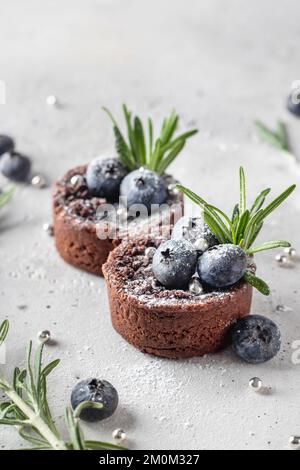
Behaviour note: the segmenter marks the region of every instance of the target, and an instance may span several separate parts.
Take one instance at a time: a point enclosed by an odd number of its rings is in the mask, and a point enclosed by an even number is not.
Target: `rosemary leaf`
[[[290,247],[291,245],[289,242],[281,240],[277,240],[279,241],[271,241],[260,244],[246,250],[246,254],[250,255],[259,252],[269,250],[281,247]]]
[[[250,210],[250,214],[252,215],[259,211],[263,205],[267,196],[271,191],[271,190],[269,187],[261,192],[254,202]]]
[[[12,196],[15,190],[15,188],[13,187],[7,191],[0,194],[0,210],[3,207],[8,203]]]
[[[142,165],[146,165],[147,161],[146,160],[146,147],[143,126],[140,119],[137,117],[135,117],[134,126],[135,143],[136,147],[136,152],[138,156],[139,154],[139,160],[141,164]]]
[[[289,145],[287,132],[286,127],[283,121],[278,121],[277,124],[277,135],[281,142],[284,149],[289,152]]]
[[[240,244],[241,240],[244,239],[245,232],[247,225],[249,221],[250,216],[250,212],[247,210],[245,210],[239,220],[236,231],[236,240],[237,244]]]
[[[236,235],[232,224],[228,216],[222,211],[216,207],[209,204],[206,204],[205,206],[209,212],[211,216],[213,216],[216,220],[221,228],[225,236],[226,236],[227,242],[232,242],[236,239]],[[218,215],[219,213],[225,220],[228,224],[230,229],[230,231],[223,221]]]
[[[149,152],[148,156],[149,160],[148,159],[147,164],[149,164],[151,160],[151,157],[153,149],[153,124],[151,118],[149,118],[148,121],[148,140]]]
[[[86,449],[91,450],[126,450],[126,448],[116,445],[105,442],[88,440],[86,442],[85,440]]]
[[[244,169],[241,166],[240,169],[239,173],[240,177],[240,200],[239,211],[241,216],[243,215],[246,209],[246,186]]]
[[[202,208],[203,208],[206,203],[207,205],[206,201],[199,196],[195,193],[180,184],[177,184],[176,186],[178,190],[182,192],[194,202]]]
[[[180,152],[181,152],[185,145],[185,141],[180,141],[182,142],[178,142],[178,144],[162,159],[160,163],[157,167],[157,172],[160,176],[161,175],[165,172],[166,168],[172,163]]]
[[[255,288],[261,293],[266,296],[269,296],[270,294],[270,289],[268,285],[261,279],[255,276],[248,271],[247,271],[244,276],[245,281],[246,281]]]
[[[220,243],[228,243],[228,239],[227,238],[226,233],[224,233],[223,228],[219,223],[217,219],[211,211],[209,211],[209,209],[205,204],[204,209],[204,220],[205,222],[209,227],[215,235]]]
[[[284,200],[288,198],[295,189],[296,185],[294,184],[289,187],[281,194],[266,207],[263,211],[261,215],[258,219],[258,222],[261,222],[263,220],[285,201]]]
[[[83,410],[87,408],[102,409],[104,405],[101,403],[86,401],[84,402],[80,403],[74,411],[73,414],[74,414],[74,418],[79,418],[80,415]]]

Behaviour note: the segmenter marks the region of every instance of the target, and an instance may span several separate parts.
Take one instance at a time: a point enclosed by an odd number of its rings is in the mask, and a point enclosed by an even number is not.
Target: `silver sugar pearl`
[[[291,449],[296,450],[300,450],[300,436],[291,436],[289,440],[289,442]]]
[[[286,255],[281,254],[277,254],[275,258],[275,259],[280,266],[286,265],[288,263],[288,259]]]
[[[38,340],[42,343],[46,343],[50,340],[51,336],[50,331],[48,330],[41,330],[37,335]]]
[[[290,257],[291,258],[295,258],[297,254],[296,249],[292,247],[288,247],[284,249],[284,253]]]
[[[49,223],[45,223],[44,225],[43,223],[43,229],[49,236],[53,236],[54,234],[54,230],[53,225]]]
[[[154,247],[147,247],[145,250],[145,256],[147,256],[149,258],[153,258],[154,255],[156,251],[156,248]]]
[[[56,96],[52,94],[53,95],[48,95],[46,99],[46,101],[47,105],[52,106],[53,106],[57,105],[58,101]]]
[[[203,293],[203,288],[198,278],[196,277],[192,277],[189,283],[189,291],[190,293],[195,295],[199,295]]]
[[[46,183],[45,178],[41,175],[36,175],[32,177],[31,184],[32,186],[40,189],[45,188],[47,184]]]
[[[70,180],[70,183],[75,186],[82,183],[83,181],[83,176],[81,175],[75,174],[77,175],[73,175]]]
[[[112,436],[115,441],[119,442],[123,442],[126,438],[127,437],[125,431],[122,429],[116,429],[112,432]]]
[[[167,188],[168,192],[171,196],[177,196],[179,193],[179,191],[176,184],[169,184]]]
[[[204,239],[197,239],[193,244],[195,248],[197,251],[201,251],[203,254],[209,247],[209,246],[208,242]]]
[[[253,391],[258,392],[262,389],[263,384],[261,379],[257,377],[255,377],[249,380],[249,386]]]

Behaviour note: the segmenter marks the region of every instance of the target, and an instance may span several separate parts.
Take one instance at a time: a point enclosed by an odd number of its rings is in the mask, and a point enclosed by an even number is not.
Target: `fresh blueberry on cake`
[[[199,258],[197,267],[199,278],[206,284],[215,288],[224,288],[235,284],[242,279],[247,269],[247,257],[245,251],[239,246],[232,244],[220,244],[206,251]]]
[[[90,194],[94,196],[107,199],[109,201],[114,201],[118,199],[120,192],[120,186],[122,181],[128,172],[119,159],[115,158],[107,158],[97,157],[88,165],[86,173],[86,181]]]
[[[145,206],[150,213],[152,205],[160,205],[165,203],[167,199],[167,190],[165,182],[162,177],[153,171],[146,169],[142,167],[130,173],[123,179],[120,190],[120,194],[124,199],[125,197],[127,208],[136,204],[141,204]]]
[[[208,226],[204,221],[202,217],[195,217],[185,216],[180,219],[176,223],[172,232],[172,239],[184,239],[190,241],[195,247],[199,254],[201,254],[209,248],[219,244],[218,240]]]
[[[160,283],[166,287],[171,288],[181,287],[188,284],[195,271],[197,259],[197,252],[191,243],[185,240],[168,240],[160,245],[156,251],[153,258],[152,267],[155,277]]]

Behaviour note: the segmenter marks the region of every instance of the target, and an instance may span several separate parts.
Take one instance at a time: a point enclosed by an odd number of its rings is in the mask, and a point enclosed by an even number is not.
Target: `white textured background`
[[[111,127],[99,107],[106,105],[118,114],[122,101],[144,116],[149,113],[159,121],[174,106],[182,115],[182,127],[197,125],[201,132],[191,141],[173,167],[173,173],[187,185],[215,203],[229,209],[237,200],[237,173],[240,163],[245,166],[252,195],[270,184],[276,193],[299,178],[297,167],[279,152],[264,144],[254,135],[253,120],[258,118],[273,126],[279,117],[286,121],[295,153],[300,157],[300,121],[285,112],[285,99],[293,80],[299,79],[300,7],[298,0],[255,0],[251,1],[223,0],[43,0],[0,0],[0,79],[6,81],[7,103],[0,106],[0,133],[8,133],[16,137],[18,149],[33,158],[35,168],[44,172],[51,181],[76,164],[87,162],[98,153],[111,152],[113,143]],[[9,318],[11,322],[6,373],[22,361],[26,344],[41,329],[50,329],[58,344],[47,348],[47,358],[61,357],[62,363],[50,380],[50,401],[60,426],[63,430],[63,411],[75,382],[90,375],[106,378],[118,388],[121,405],[112,419],[86,428],[86,434],[98,439],[109,439],[113,428],[124,427],[130,438],[129,447],[150,449],[286,449],[290,434],[300,434],[299,392],[300,388],[300,367],[291,363],[292,341],[300,339],[299,284],[299,264],[290,269],[278,269],[272,253],[257,256],[260,274],[272,285],[272,296],[266,299],[256,293],[252,312],[268,315],[281,325],[284,343],[281,354],[270,363],[258,367],[241,364],[229,351],[210,357],[176,362],[143,355],[126,344],[111,328],[103,280],[80,272],[62,262],[54,250],[53,240],[43,232],[42,225],[51,219],[50,191],[19,186],[13,201],[1,217],[0,246],[0,319]],[[299,225],[300,208],[299,191],[266,223],[265,238],[288,238],[300,252]],[[261,376],[265,384],[273,387],[272,395],[256,395],[248,389],[248,380],[255,375]],[[21,444],[14,430],[0,427],[0,448],[15,448]],[[45,105],[46,95],[55,93],[64,105],[59,110]],[[285,313],[275,312],[278,303],[289,307]]]

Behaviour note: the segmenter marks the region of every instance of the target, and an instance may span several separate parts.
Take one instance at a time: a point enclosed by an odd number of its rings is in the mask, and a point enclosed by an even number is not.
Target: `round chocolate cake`
[[[168,198],[162,210],[149,217],[126,218],[126,227],[124,231],[121,225],[113,227],[108,214],[102,213],[101,208],[107,204],[106,199],[92,196],[89,191],[85,177],[87,167],[83,165],[72,169],[66,173],[64,177],[55,183],[53,197],[53,207],[54,233],[57,250],[64,260],[78,268],[97,275],[102,275],[102,266],[105,262],[111,250],[115,247],[124,239],[133,238],[162,229],[164,234],[169,231],[175,220],[181,217],[183,212],[183,194],[175,192],[168,192]],[[164,176],[167,188],[171,186],[177,182],[170,176]],[[116,203],[115,207],[116,211],[120,210]]]
[[[103,269],[107,285],[112,322],[115,329],[131,344],[144,352],[164,357],[173,358],[199,356],[217,351],[225,345],[228,333],[233,323],[238,319],[249,314],[252,300],[252,287],[246,282],[242,281],[230,288],[216,291],[207,289],[203,294],[193,294],[188,290],[168,290],[158,283],[153,274],[151,250],[146,248],[159,246],[162,240],[158,238],[154,240],[139,240],[124,242],[111,253]]]

